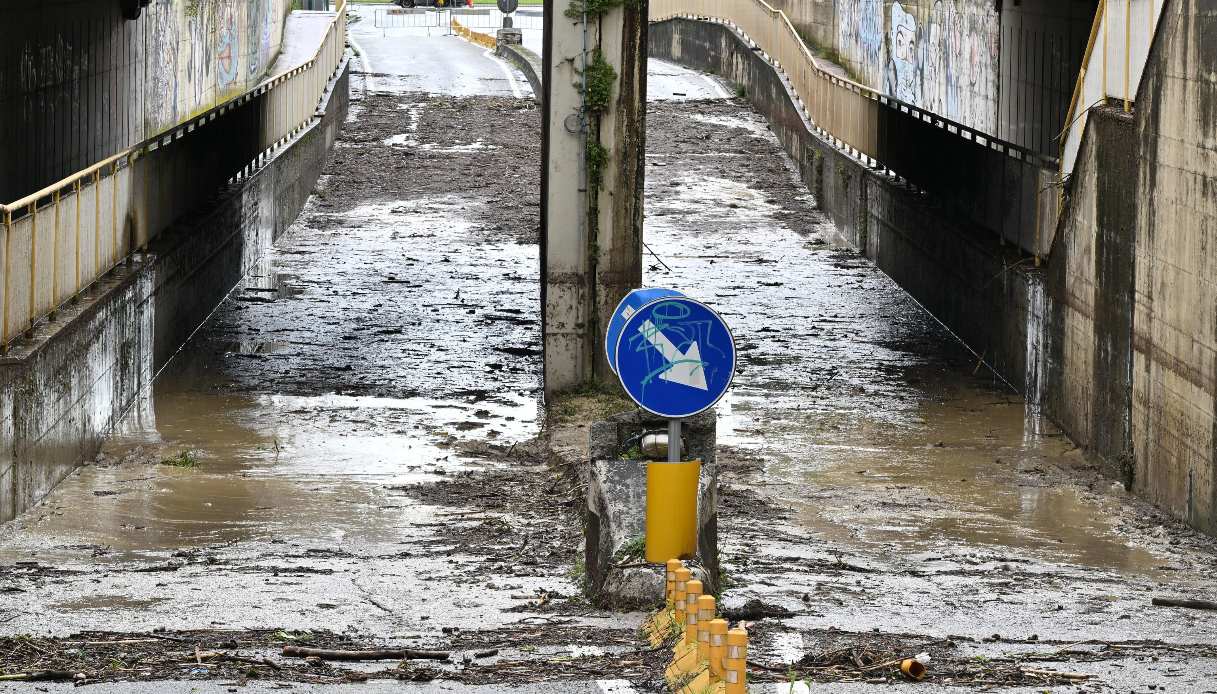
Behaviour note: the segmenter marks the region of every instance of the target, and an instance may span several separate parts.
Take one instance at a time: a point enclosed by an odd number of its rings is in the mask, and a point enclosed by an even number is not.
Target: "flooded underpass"
[[[580,491],[543,446],[537,268],[539,113],[530,99],[511,97],[498,64],[469,69],[460,84],[491,83],[493,96],[418,91],[419,74],[395,74],[382,64],[355,81],[352,115],[304,215],[164,370],[97,461],[72,476],[41,505],[0,530],[0,664],[39,662],[149,682],[184,678],[197,691],[317,686],[367,680],[371,690],[589,691],[588,682],[625,680],[638,690],[657,690],[664,656],[641,643],[635,632],[642,615],[604,611],[580,597]],[[855,665],[889,653],[930,653],[931,682],[895,686],[932,690],[1217,692],[1215,630],[1205,612],[1150,606],[1152,597],[1205,595],[1217,568],[1211,543],[1127,496],[867,260],[842,247],[765,124],[742,100],[652,101],[648,114],[646,283],[674,286],[717,307],[735,330],[741,358],[735,387],[719,406],[724,605],[752,625],[754,682],[779,682],[784,691],[866,691],[893,683]],[[335,649],[380,646],[446,651],[449,659],[321,666],[278,656],[285,644]],[[242,653],[241,660],[203,660],[198,648]],[[127,682],[94,687],[106,691],[168,691]],[[1013,664],[1016,658],[1071,677],[1039,676]],[[731,94],[730,87],[698,74],[699,90]]]
[[[738,103],[652,104],[647,159],[647,285],[673,286],[713,302],[733,327],[741,356],[735,385],[718,407],[720,456],[724,484],[720,528],[725,577],[724,605],[754,618],[755,676],[783,682],[884,681],[852,664],[858,658],[928,652],[938,685],[1149,691],[1209,691],[1216,666],[1212,620],[1202,611],[1150,606],[1154,596],[1206,595],[1214,577],[1213,543],[1125,493],[958,341],[868,261],[841,245],[762,118]],[[1077,677],[1066,679],[1027,675],[1014,666],[1016,654]]]

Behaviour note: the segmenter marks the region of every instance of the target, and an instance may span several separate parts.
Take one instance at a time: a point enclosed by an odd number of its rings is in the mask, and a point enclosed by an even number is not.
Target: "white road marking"
[[[522,97],[522,93],[518,85],[515,77],[508,65],[488,50],[483,52],[486,57],[498,64],[500,68],[506,77],[514,97],[518,99]]]
[[[708,75],[704,74],[699,75],[712,86],[712,87],[718,94],[720,99],[730,99],[728,93],[724,90],[719,82]]]
[[[359,56],[365,73],[370,73],[374,72],[370,58],[367,52],[358,42],[351,33],[348,32],[347,37],[348,42]]]

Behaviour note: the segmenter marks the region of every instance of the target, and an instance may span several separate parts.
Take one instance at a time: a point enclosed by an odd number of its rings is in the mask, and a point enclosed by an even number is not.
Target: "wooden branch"
[[[1217,602],[1194,599],[1182,599],[1163,597],[1154,597],[1152,600],[1152,605],[1157,606],[1178,607],[1207,610],[1217,610]]]
[[[0,681],[44,681],[71,680],[75,678],[75,673],[66,671],[48,670],[42,670],[4,675],[0,675]]]
[[[342,650],[319,649],[290,645],[285,645],[281,654],[286,657],[307,657],[314,656],[327,660],[344,660],[351,661],[374,660],[403,659],[415,659],[448,660],[450,656],[450,651],[436,651],[408,649]]]

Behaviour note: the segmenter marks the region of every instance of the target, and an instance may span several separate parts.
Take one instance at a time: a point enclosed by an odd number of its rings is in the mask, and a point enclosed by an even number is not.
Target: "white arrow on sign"
[[[662,355],[672,366],[659,375],[660,379],[703,390],[708,390],[698,344],[695,340],[683,354],[650,320],[645,320],[638,330]]]

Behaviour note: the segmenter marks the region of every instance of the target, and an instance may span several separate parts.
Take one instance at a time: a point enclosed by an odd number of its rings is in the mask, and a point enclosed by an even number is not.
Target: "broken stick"
[[[19,673],[4,675],[0,675],[0,681],[47,681],[70,680],[74,679],[75,673],[66,671],[45,670]]]
[[[1217,610],[1217,602],[1194,599],[1180,599],[1164,597],[1154,597],[1152,600],[1152,605],[1157,606],[1178,607],[1208,610]]]
[[[314,656],[327,660],[343,660],[350,661],[373,660],[408,659],[448,660],[450,656],[450,651],[437,651],[410,649],[337,650],[313,648],[289,645],[283,647],[282,655],[288,657],[305,657]]]

